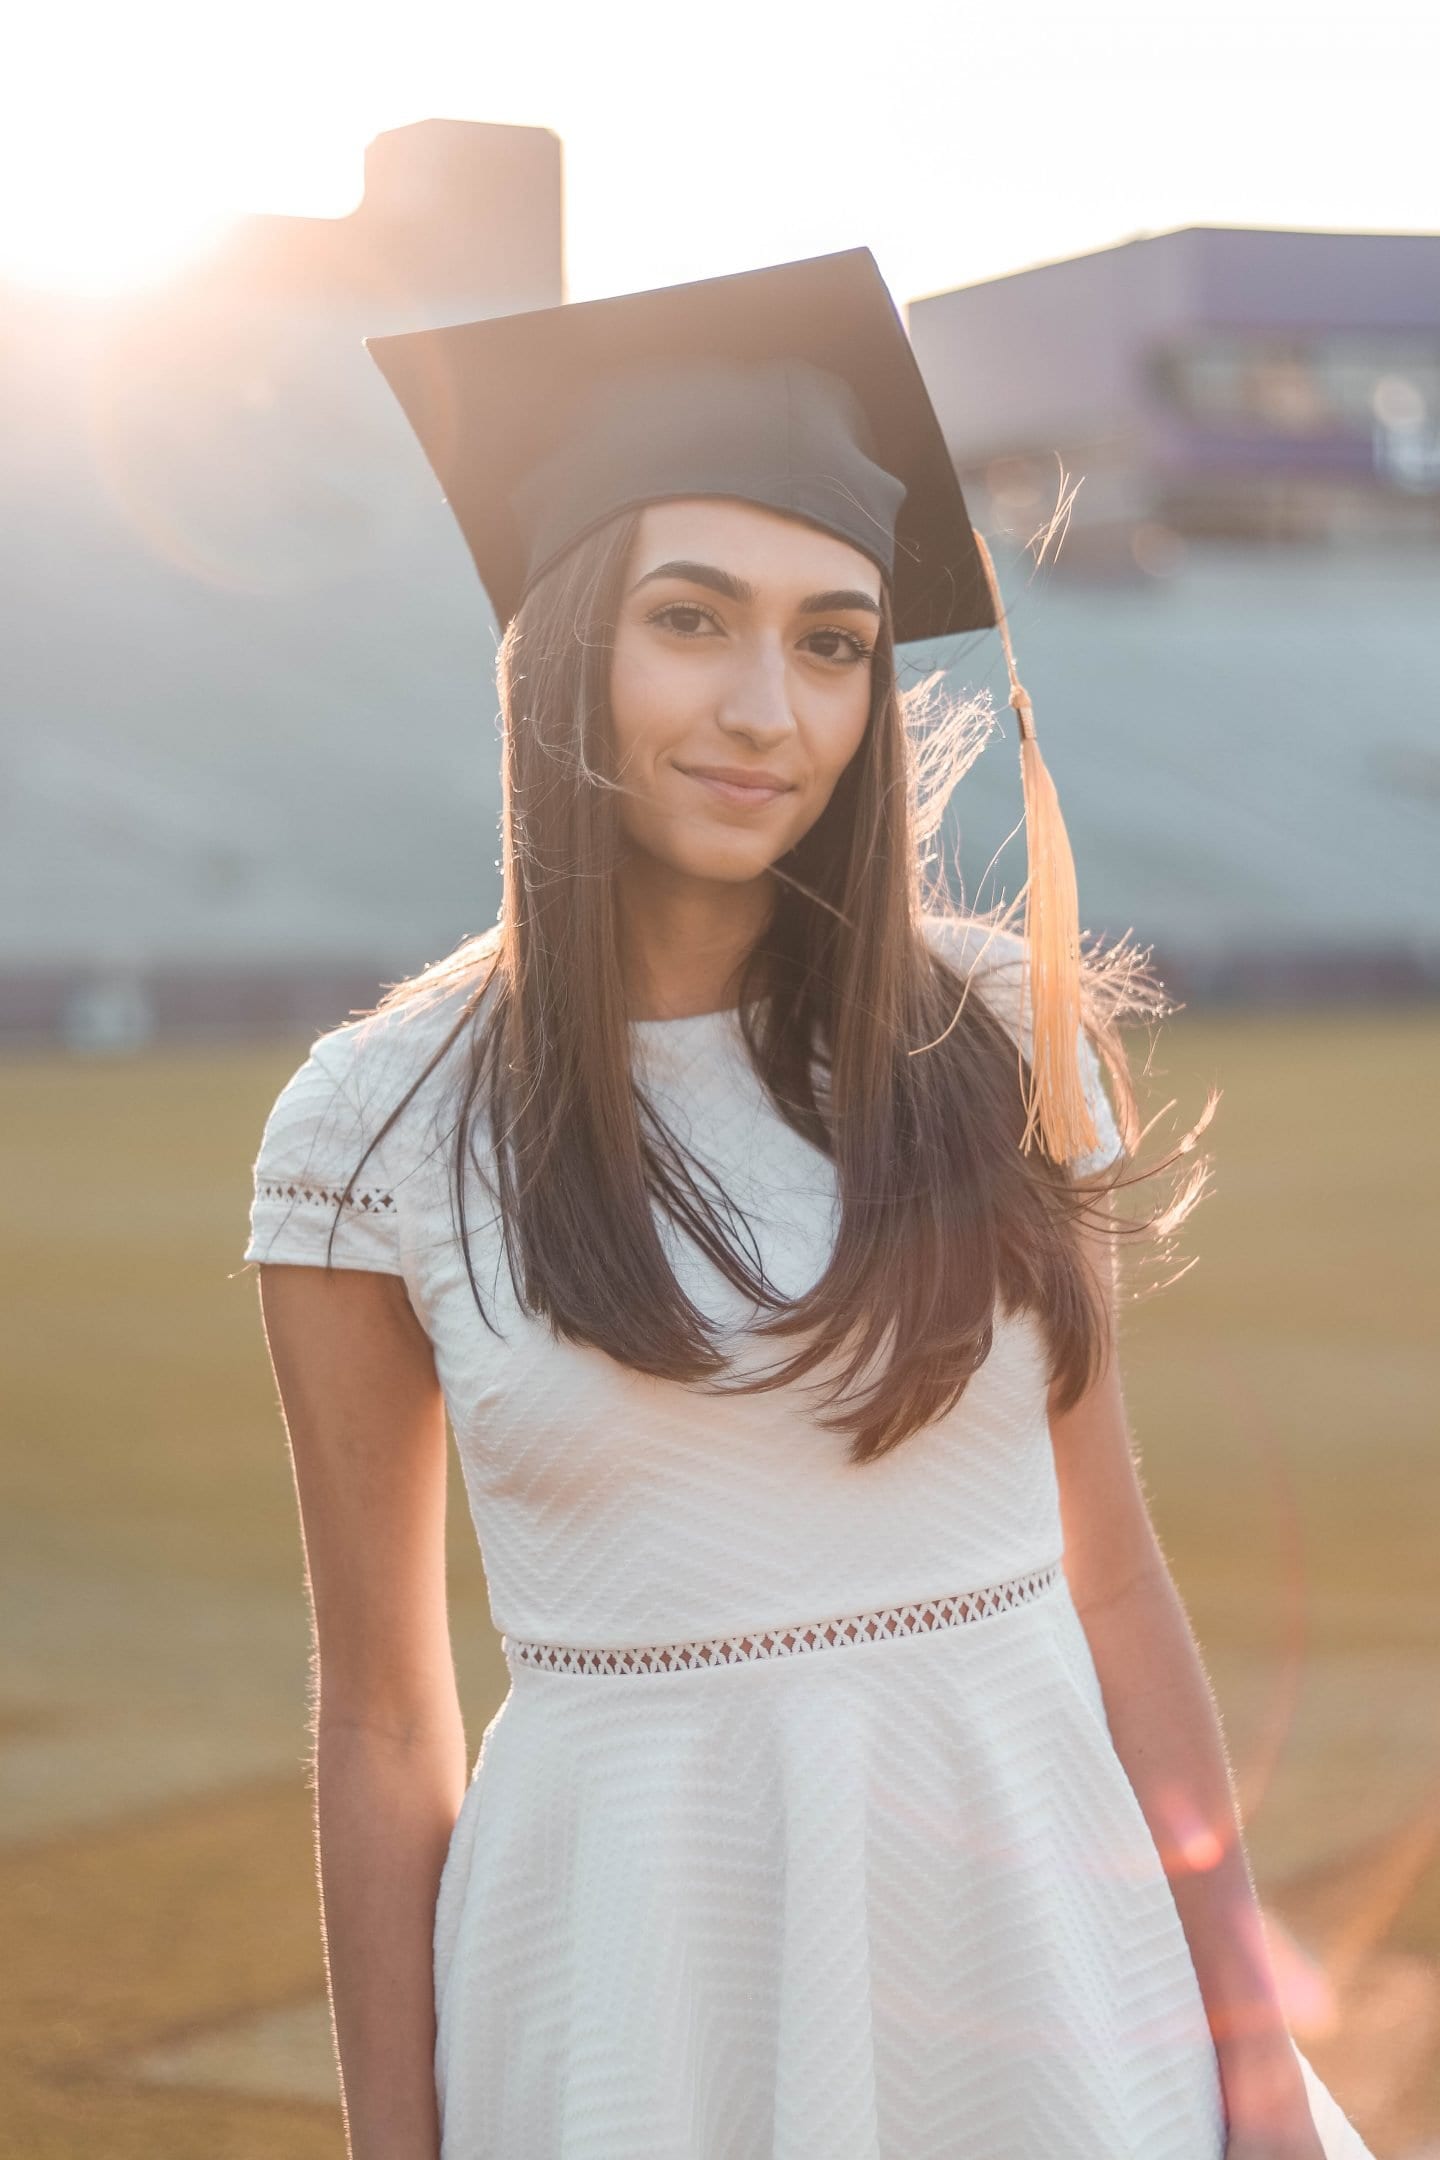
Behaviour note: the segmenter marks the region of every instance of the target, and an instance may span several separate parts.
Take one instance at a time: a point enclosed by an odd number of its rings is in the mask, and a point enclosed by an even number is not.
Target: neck
[[[636,856],[628,858],[618,871],[616,886],[620,953],[628,1016],[633,1019],[680,1018],[738,1005],[741,976],[749,955],[771,921],[776,889],[768,874],[744,883],[689,878],[654,858]]]

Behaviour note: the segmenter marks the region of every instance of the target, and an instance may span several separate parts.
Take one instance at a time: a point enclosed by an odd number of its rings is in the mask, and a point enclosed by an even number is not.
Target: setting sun
[[[244,146],[197,140],[173,115],[157,109],[145,127],[67,127],[63,134],[34,129],[27,145],[12,132],[3,154],[6,167],[25,166],[25,187],[8,186],[0,219],[0,276],[44,288],[99,296],[147,285],[205,254],[241,217],[270,211],[292,215],[340,216],[353,209],[361,194],[363,136],[347,151],[305,136]]]
[[[206,251],[231,225],[236,214],[218,211],[197,215],[174,203],[172,189],[157,190],[151,198],[135,188],[97,201],[90,174],[71,199],[52,193],[22,233],[8,236],[6,270],[18,282],[94,296],[129,290],[167,276]]]
[[[100,295],[152,283],[201,255],[241,217],[262,212],[339,217],[354,207],[361,193],[364,142],[388,121],[384,108],[355,95],[335,51],[344,51],[339,19],[329,40],[315,11],[296,10],[286,19],[266,0],[227,22],[221,10],[190,10],[159,0],[113,12],[62,3],[33,14],[11,50],[0,96],[0,278],[53,290]]]

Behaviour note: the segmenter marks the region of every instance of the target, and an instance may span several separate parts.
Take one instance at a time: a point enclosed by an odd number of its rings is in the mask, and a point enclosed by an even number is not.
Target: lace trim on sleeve
[[[345,1195],[340,1188],[261,1179],[255,1185],[257,1199],[317,1206],[321,1208],[346,1206],[360,1214],[379,1215],[396,1213],[396,1201],[393,1192],[382,1188],[362,1188]]]

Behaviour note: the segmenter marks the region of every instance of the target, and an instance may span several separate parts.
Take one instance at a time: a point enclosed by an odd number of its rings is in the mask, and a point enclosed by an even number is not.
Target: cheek
[[[687,719],[687,697],[694,698],[694,684],[687,682],[686,671],[654,647],[639,651],[622,638],[615,644],[610,677],[610,703],[617,753],[621,759],[633,758],[644,764],[647,753],[658,752],[684,732]]]
[[[817,784],[827,798],[845,770],[857,754],[865,738],[869,720],[871,698],[870,679],[866,671],[855,684],[846,686],[845,695],[836,697],[819,719],[811,735],[814,768]]]

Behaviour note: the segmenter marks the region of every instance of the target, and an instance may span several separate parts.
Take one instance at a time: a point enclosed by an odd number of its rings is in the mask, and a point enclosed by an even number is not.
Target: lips
[[[679,767],[680,771],[700,784],[718,798],[742,807],[762,807],[792,790],[794,784],[767,770],[730,767]]]

